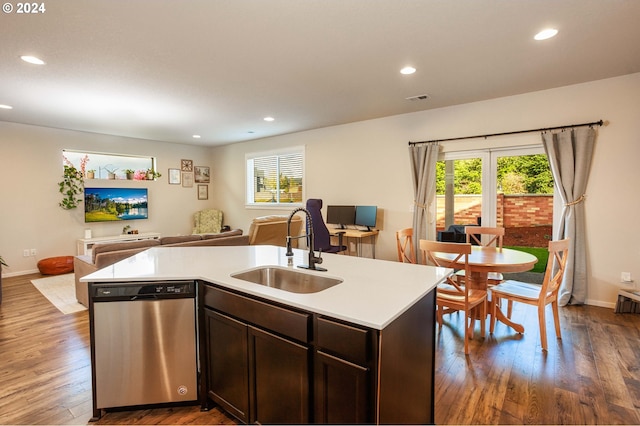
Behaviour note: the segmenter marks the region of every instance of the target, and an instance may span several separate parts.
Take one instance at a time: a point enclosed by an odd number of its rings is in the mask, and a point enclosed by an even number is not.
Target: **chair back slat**
[[[471,226],[465,226],[466,242],[469,243],[474,243],[481,246],[494,246],[502,250],[505,231],[505,227],[493,227]],[[492,237],[485,244],[482,243],[482,235],[488,235]]]
[[[422,259],[424,264],[455,269],[464,269],[466,274],[469,275],[468,257],[471,252],[471,244],[467,243],[458,243],[442,242],[427,240],[420,240],[420,249],[422,253]],[[448,276],[447,282],[458,290],[466,295],[465,288],[459,285],[454,276]],[[456,256],[449,260],[441,259],[437,259],[434,254],[436,252],[453,254]],[[464,267],[460,268],[460,263],[464,263]]]
[[[396,232],[398,259],[399,262],[408,263],[416,263],[416,258],[414,250],[413,241],[413,228],[406,228],[400,230]]]
[[[541,290],[541,294],[545,295],[557,293],[562,283],[568,257],[569,245],[569,239],[563,239],[565,240],[549,241],[549,258],[545,272]]]

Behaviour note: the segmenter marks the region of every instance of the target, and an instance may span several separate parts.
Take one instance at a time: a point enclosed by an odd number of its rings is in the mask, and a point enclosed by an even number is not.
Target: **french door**
[[[542,146],[525,147],[444,153],[439,162],[437,174],[437,197],[436,201],[437,213],[436,230],[447,230],[452,225],[461,225],[504,226],[502,215],[498,215],[499,195],[507,193],[531,193],[531,186],[536,186],[535,191],[545,191],[553,193],[553,184],[552,179],[549,187],[550,171],[544,169],[544,164],[548,169],[548,163],[539,157],[546,157]],[[542,183],[523,182],[523,178],[516,172],[505,172],[506,168],[505,164],[514,164],[508,158],[534,156],[542,170],[538,172],[542,178],[548,173],[549,177]]]

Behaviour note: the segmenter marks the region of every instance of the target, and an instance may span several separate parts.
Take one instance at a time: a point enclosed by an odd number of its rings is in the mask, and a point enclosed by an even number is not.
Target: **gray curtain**
[[[589,127],[561,131],[557,133],[543,133],[542,138],[544,147],[548,158],[555,183],[563,203],[562,216],[558,227],[555,232],[555,239],[570,238],[569,254],[564,279],[559,296],[559,303],[562,307],[567,304],[582,304],[586,301],[587,281],[585,218],[585,206],[586,190],[596,136],[596,130]]]
[[[436,165],[439,147],[437,142],[428,143],[413,145],[409,145],[409,150],[411,162],[411,169],[414,192],[413,237],[414,248],[417,260],[421,259],[419,244],[420,239],[435,240],[435,208],[432,204],[434,199],[436,188]]]

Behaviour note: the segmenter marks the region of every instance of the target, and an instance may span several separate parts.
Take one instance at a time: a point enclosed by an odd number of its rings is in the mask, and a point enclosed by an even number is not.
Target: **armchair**
[[[192,234],[201,234],[220,233],[221,231],[223,219],[223,214],[221,211],[214,209],[206,209],[196,212],[194,215],[194,226]]]

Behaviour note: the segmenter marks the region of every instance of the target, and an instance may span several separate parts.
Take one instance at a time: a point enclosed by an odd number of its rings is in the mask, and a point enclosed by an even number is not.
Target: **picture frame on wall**
[[[183,171],[181,175],[182,182],[182,186],[188,188],[193,187],[194,180],[193,173],[194,172],[185,172]]]
[[[208,198],[208,185],[200,184],[198,186],[197,184],[198,194],[198,199],[201,200],[207,200]]]
[[[182,159],[181,162],[181,170],[187,172],[192,172],[193,170],[193,161],[188,159]]]
[[[181,172],[179,169],[175,168],[175,169],[171,168],[169,169],[168,170],[168,178],[169,184],[179,185],[181,182]]]
[[[201,166],[195,166],[194,169],[195,182],[198,183],[210,183],[210,169],[209,167]]]

